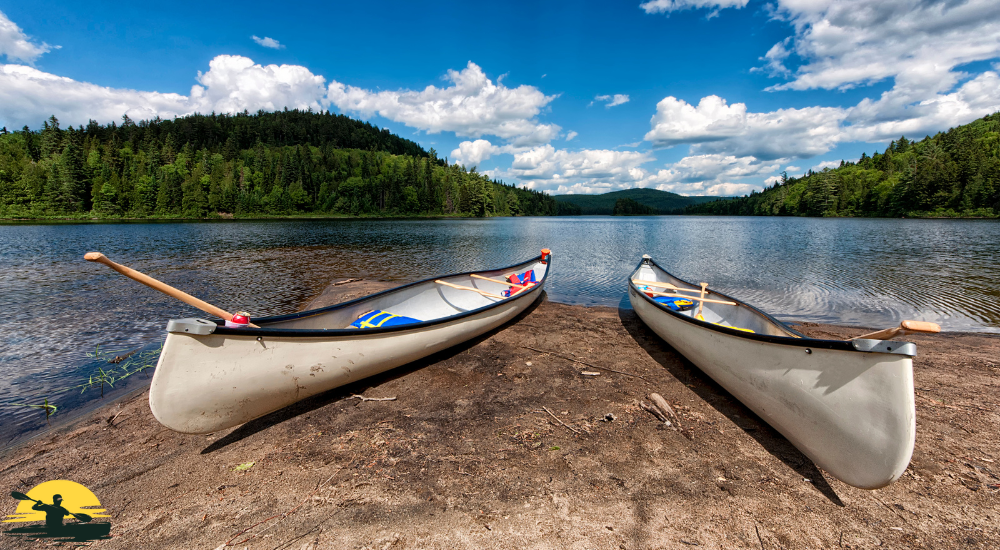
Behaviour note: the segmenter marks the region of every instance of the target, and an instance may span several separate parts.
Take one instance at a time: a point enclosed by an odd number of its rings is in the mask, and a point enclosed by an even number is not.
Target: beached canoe
[[[829,340],[807,338],[776,319],[740,301],[712,290],[705,293],[706,302],[700,302],[702,288],[670,275],[646,255],[629,278],[629,299],[638,316],[658,335],[789,440],[815,464],[837,478],[856,487],[874,489],[889,485],[905,471],[913,452],[915,432],[915,412],[912,361],[917,349],[913,343],[873,339]],[[677,295],[690,296],[691,300],[680,300]],[[669,286],[651,285],[647,282],[664,283]],[[698,320],[698,304],[704,304]]]
[[[259,328],[228,328],[224,322],[199,319],[172,320],[167,325],[168,334],[150,387],[150,407],[157,420],[170,429],[185,433],[208,433],[238,425],[314,395],[425,357],[488,332],[518,316],[541,296],[551,265],[551,254],[545,249],[541,256],[511,267],[432,278],[334,306],[286,315],[252,320]],[[519,284],[512,283],[511,275],[518,277]]]

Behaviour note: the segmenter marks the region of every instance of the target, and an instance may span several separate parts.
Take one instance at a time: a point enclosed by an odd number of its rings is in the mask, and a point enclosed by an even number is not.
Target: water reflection
[[[37,411],[11,404],[39,401],[92,375],[100,365],[83,357],[98,344],[129,350],[161,341],[165,319],[203,314],[96,265],[82,261],[83,253],[94,250],[230,310],[245,309],[258,316],[290,312],[300,308],[332,280],[351,277],[406,281],[447,273],[515,263],[547,247],[553,249],[555,262],[548,293],[551,300],[577,304],[617,306],[623,295],[624,279],[645,252],[682,279],[708,282],[783,319],[888,327],[904,318],[937,321],[947,330],[1000,331],[1000,223],[988,221],[669,217],[630,218],[584,217],[469,220],[417,220],[253,221],[216,223],[0,224],[0,304],[6,312],[0,322],[0,435],[37,423]]]

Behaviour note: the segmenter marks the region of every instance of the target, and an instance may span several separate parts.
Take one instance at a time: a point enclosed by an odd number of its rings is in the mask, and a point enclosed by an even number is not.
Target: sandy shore
[[[248,548],[252,549],[397,548],[995,548],[1000,536],[1000,414],[1000,336],[950,333],[914,338],[920,355],[914,362],[917,393],[917,442],[911,466],[898,482],[877,492],[854,489],[824,474],[789,443],[648,330],[631,311],[540,303],[516,323],[422,362],[315,397],[232,430],[205,436],[181,435],[160,427],[142,394],[0,456],[3,491],[25,491],[46,480],[71,479],[90,487],[112,515],[112,539],[91,543],[101,548]],[[680,413],[682,432],[665,427],[637,404],[651,392],[659,392]],[[377,290],[381,285],[359,282],[332,287],[318,301],[331,302]],[[799,328],[810,335],[843,337],[862,333],[862,329],[808,324]],[[40,548],[53,543],[0,536],[1,548]],[[9,499],[4,514],[13,513],[17,501]],[[363,401],[353,395],[396,400]]]

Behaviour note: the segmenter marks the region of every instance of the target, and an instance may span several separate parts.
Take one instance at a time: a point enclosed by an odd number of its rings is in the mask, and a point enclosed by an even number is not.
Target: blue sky
[[[793,175],[881,149],[900,134],[919,138],[1000,110],[1000,2],[981,0],[891,0],[874,4],[866,0],[659,0],[627,2],[506,3],[501,5],[389,3],[309,4],[175,2],[163,8],[150,3],[0,2],[0,126],[36,128],[52,113],[65,124],[118,121],[125,112],[135,119],[201,112],[314,107],[369,120],[454,160],[507,181],[556,193],[594,193],[633,187],[650,187],[691,195],[733,195],[761,188],[784,170]]]

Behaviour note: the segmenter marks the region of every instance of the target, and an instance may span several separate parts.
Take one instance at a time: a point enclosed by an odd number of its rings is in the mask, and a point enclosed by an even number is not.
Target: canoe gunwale
[[[799,337],[787,337],[756,333],[751,333],[700,320],[677,312],[657,302],[640,290],[632,279],[642,266],[647,263],[680,281],[691,286],[697,286],[670,273],[651,258],[643,258],[629,277],[629,288],[646,301],[665,313],[701,328],[745,339],[783,345],[822,349],[849,351],[867,353],[879,353],[915,356],[915,344],[902,341],[894,342],[895,346],[890,350],[882,346],[874,346],[869,343],[878,341],[832,340],[811,338],[802,334],[763,311],[738,299],[714,290],[710,291],[726,299],[738,303],[737,307],[744,307],[763,317],[780,328]]]
[[[541,255],[510,266],[436,276],[409,283],[349,301],[320,308],[290,314],[253,319],[258,323],[280,322],[314,316],[347,307],[404,289],[433,282],[438,279],[465,276],[491,271],[501,271],[514,270],[543,260],[546,264],[545,274],[535,285],[511,298],[502,299],[482,307],[431,320],[394,326],[359,329],[353,328],[313,329],[245,328],[227,328],[224,320],[214,320],[217,325],[213,334],[227,335],[296,337],[311,338],[349,335],[359,337],[420,329],[448,323],[478,314],[496,307],[532,296],[529,302],[534,302],[543,289],[552,265],[552,254],[546,259]]]

